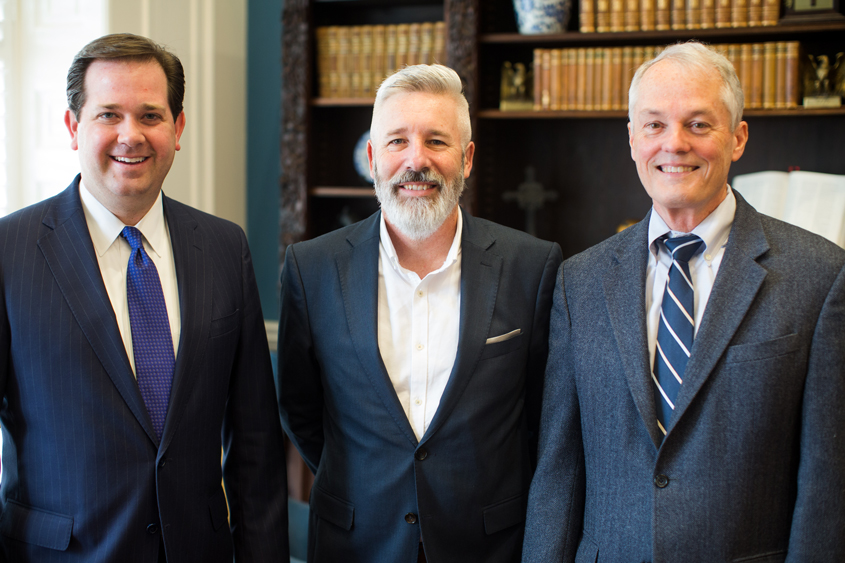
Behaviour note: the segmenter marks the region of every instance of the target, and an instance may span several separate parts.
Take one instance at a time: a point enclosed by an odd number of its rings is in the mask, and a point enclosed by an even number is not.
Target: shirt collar
[[[383,210],[380,216],[380,242],[393,268],[398,272],[403,273],[409,272],[399,264],[395,249],[387,229]],[[462,228],[463,216],[459,209],[456,232],[446,258],[440,268],[439,268],[428,275],[439,273],[456,262],[459,256],[461,247]]]
[[[110,211],[85,187],[84,183],[81,179],[79,193],[89,230],[95,250],[100,258],[104,255],[120,235],[126,225]],[[160,191],[152,207],[142,219],[134,226],[139,229],[153,251],[160,256],[162,247],[167,242],[163,212],[162,193]]]
[[[692,233],[698,236],[703,240],[705,245],[703,251],[713,254],[726,243],[734,219],[736,208],[736,199],[729,184],[727,195],[715,210],[693,229]],[[658,246],[655,242],[662,236],[673,232],[658,213],[652,208],[649,224],[648,240],[650,253],[656,257],[658,253]]]

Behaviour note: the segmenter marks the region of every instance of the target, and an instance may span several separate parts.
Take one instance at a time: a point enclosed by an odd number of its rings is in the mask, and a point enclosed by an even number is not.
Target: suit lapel
[[[754,300],[767,274],[765,269],[755,261],[769,249],[758,214],[734,191],[737,202],[737,209],[726,249],[697,334],[685,372],[684,382],[679,392],[674,413],[667,432],[671,431],[695,397],[725,351]]]
[[[108,375],[131,411],[154,443],[157,439],[130,365],[112,306],[104,285],[78,193],[79,175],[71,186],[54,199],[51,207],[44,216],[43,223],[50,230],[38,240],[38,245],[55,279],[77,322]]]
[[[378,274],[380,213],[376,213],[368,219],[359,224],[347,237],[350,247],[336,254],[336,262],[349,332],[354,348],[370,382],[387,410],[413,446],[417,444],[417,440],[406,414],[397,396],[378,349]]]
[[[629,387],[636,407],[654,444],[657,449],[663,439],[656,425],[656,413],[650,375],[649,357],[646,322],[645,291],[644,287],[648,260],[648,226],[650,214],[645,219],[628,230],[629,234],[621,238],[603,280],[603,288],[609,316]]]
[[[165,218],[169,229],[176,272],[180,306],[181,327],[167,416],[162,435],[163,449],[167,447],[178,424],[199,374],[190,368],[196,358],[205,357],[211,323],[214,273],[208,253],[204,251],[204,241],[196,221],[185,206],[164,196],[163,201]]]
[[[502,268],[502,257],[489,250],[495,241],[488,233],[478,228],[478,224],[474,219],[462,211],[464,221],[461,245],[461,296],[459,338],[456,359],[439,405],[430,425],[421,441],[425,441],[437,431],[457,405],[473,374],[486,342],[493,316]]]

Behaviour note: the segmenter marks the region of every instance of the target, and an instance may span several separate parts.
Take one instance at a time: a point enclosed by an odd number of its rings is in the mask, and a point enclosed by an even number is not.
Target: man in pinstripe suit
[[[0,489],[0,560],[19,562],[171,562],[284,561],[288,556],[286,525],[287,492],[281,427],[275,403],[270,361],[250,255],[241,228],[171,200],[160,192],[184,127],[184,75],[178,58],[145,38],[124,34],[103,37],[87,45],[75,58],[68,75],[69,108],[64,118],[83,171],[63,193],[0,220],[0,421],[3,433],[3,471]],[[165,318],[163,355],[173,348],[163,409],[154,408],[139,384],[143,354],[133,300],[127,287],[129,255],[137,255],[155,264],[161,318]],[[143,248],[129,247],[125,226],[137,228]]]

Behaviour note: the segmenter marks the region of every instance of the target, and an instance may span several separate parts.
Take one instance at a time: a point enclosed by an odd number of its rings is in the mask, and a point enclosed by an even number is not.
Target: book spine
[[[686,11],[686,29],[702,29],[702,15],[701,0],[687,0]]]
[[[777,80],[776,76],[777,62],[776,43],[770,42],[764,43],[763,68],[763,109],[775,109],[775,103]]]
[[[742,84],[741,68],[740,61],[741,53],[741,49],[740,45],[736,44],[729,44],[727,47],[727,53],[726,58],[731,62],[740,81]]]
[[[796,41],[789,41],[786,46],[785,84],[786,90],[786,108],[797,108],[800,101],[800,92],[801,88],[800,79],[800,43]]]
[[[317,27],[315,31],[317,51],[318,96],[323,97],[328,97],[329,93],[329,72],[328,63],[329,59],[328,36],[329,30],[327,26]]]
[[[623,83],[622,80],[622,47],[615,47],[611,49],[611,71],[610,88],[611,92],[610,107],[611,110],[619,110],[624,108],[622,100]]]
[[[681,30],[686,28],[686,0],[671,0],[671,28],[675,30]]]
[[[570,60],[569,53],[570,49],[561,49],[559,54],[560,62],[559,91],[560,99],[559,110],[566,110],[570,109],[569,104],[569,82]]]
[[[763,104],[763,76],[764,72],[763,53],[763,43],[754,43],[752,46],[752,68],[751,99],[748,108],[761,108]]]
[[[361,31],[360,26],[353,26],[349,28],[350,46],[350,54],[349,58],[350,64],[350,97],[363,97],[362,76],[361,70],[362,66]]]
[[[715,17],[715,28],[727,28],[731,26],[731,13],[732,5],[731,0],[716,0]]]
[[[579,3],[579,30],[583,33],[591,33],[596,32],[596,11],[595,0],[581,0]]]
[[[419,23],[413,23],[408,26],[408,49],[406,63],[409,66],[419,64],[420,59],[421,28]]]
[[[587,55],[587,48],[577,48],[577,80],[576,103],[576,110],[586,110],[586,100],[587,80],[586,71],[587,65],[586,61]],[[593,79],[591,75],[589,79]]]
[[[396,66],[397,70],[402,68],[408,64],[409,41],[410,31],[410,24],[397,24],[397,35]]]
[[[585,104],[585,110],[592,110],[596,109],[595,103],[597,97],[595,89],[596,79],[596,60],[597,48],[588,48],[587,50],[585,63],[586,69],[586,81]]]
[[[748,9],[748,27],[757,27],[762,25],[762,0],[749,0]]]
[[[670,0],[656,0],[655,19],[656,21],[655,30],[663,31],[671,29],[671,19]]]
[[[776,77],[775,104],[775,108],[782,109],[787,108],[786,95],[787,97],[786,74],[787,44],[783,41],[776,43],[776,69],[775,73]]]
[[[560,88],[561,84],[560,73],[560,55],[561,53],[559,49],[554,49],[550,51],[550,98],[549,109],[555,111],[560,110],[560,102],[561,92]]]
[[[751,85],[753,81],[752,58],[752,44],[741,44],[740,52],[741,84],[743,90],[745,107],[751,107],[750,92]]]
[[[578,80],[578,49],[574,48],[569,48],[567,51],[567,57],[568,61],[567,68],[567,105],[566,110],[574,110],[578,109],[577,104]]]
[[[534,84],[533,93],[533,108],[536,112],[542,109],[542,67],[543,49],[534,49],[533,54],[533,79]]]
[[[735,28],[748,27],[748,0],[732,0],[731,19],[731,27]]]
[[[397,64],[397,25],[387,25],[385,28],[385,77],[392,75],[398,69]]]
[[[778,24],[780,13],[780,0],[763,0],[762,17],[762,26],[773,26]]]
[[[372,28],[372,52],[371,67],[373,96],[386,76],[385,31],[385,25],[373,25]]]
[[[611,0],[610,29],[611,32],[621,32],[625,30],[625,14],[626,12],[625,7],[626,5],[625,0]]]
[[[638,31],[640,28],[640,4],[639,0],[625,0],[625,31]]]
[[[431,22],[427,22],[420,25],[420,40],[419,63],[422,64],[433,64],[434,29],[434,24]]]
[[[337,97],[349,97],[351,94],[351,75],[350,52],[350,28],[341,26],[338,29],[338,71],[339,81],[337,93]]]
[[[373,74],[373,26],[368,25],[360,27],[361,57],[361,66],[360,70],[361,80],[361,95],[364,97],[371,97],[375,95],[374,83],[376,79]]]
[[[332,98],[339,97],[340,81],[340,63],[339,49],[340,45],[339,40],[339,26],[330,26],[328,33],[328,39],[329,59],[327,63],[329,76],[328,79],[328,90],[326,97]]]
[[[602,33],[610,31],[610,0],[597,0],[596,5],[596,32]]]
[[[448,66],[448,61],[446,49],[446,33],[445,22],[440,21],[434,23],[434,33],[433,31],[434,41],[433,48],[434,62]]]
[[[643,31],[653,31],[656,27],[656,16],[655,12],[656,0],[640,0],[640,29]]]
[[[613,109],[613,87],[614,89],[613,76],[612,48],[603,48],[601,51],[601,93],[599,109],[606,111]]]
[[[633,76],[636,69],[634,66],[634,48],[630,46],[622,47],[622,76],[621,80],[622,96],[622,109],[627,109],[628,105],[628,93]]]
[[[716,27],[716,0],[702,0],[701,7],[701,29],[711,29]]]

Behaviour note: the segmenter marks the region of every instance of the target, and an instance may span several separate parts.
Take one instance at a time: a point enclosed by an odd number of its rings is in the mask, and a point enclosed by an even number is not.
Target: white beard
[[[465,187],[462,162],[459,174],[450,181],[443,176],[429,169],[420,172],[405,171],[387,180],[380,179],[376,163],[373,167],[374,183],[376,195],[383,211],[391,224],[405,236],[416,241],[423,240],[433,235],[453,212]],[[399,197],[397,184],[407,182],[436,182],[438,191],[435,196],[408,198]]]

